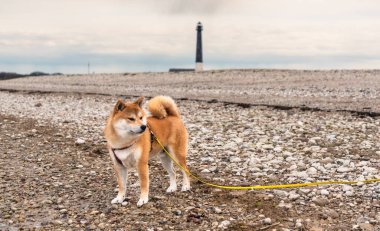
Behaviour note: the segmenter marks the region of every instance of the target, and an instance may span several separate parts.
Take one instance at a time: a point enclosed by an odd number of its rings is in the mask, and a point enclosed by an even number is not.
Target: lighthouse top
[[[198,22],[196,29],[198,31],[202,31],[203,29],[201,22]]]

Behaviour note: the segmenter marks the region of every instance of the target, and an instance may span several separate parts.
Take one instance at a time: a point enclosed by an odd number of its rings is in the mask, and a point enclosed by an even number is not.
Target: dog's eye
[[[129,121],[135,121],[135,118],[131,117],[127,119],[131,120]]]
[[[140,117],[140,120],[144,119],[142,118],[144,117]]]

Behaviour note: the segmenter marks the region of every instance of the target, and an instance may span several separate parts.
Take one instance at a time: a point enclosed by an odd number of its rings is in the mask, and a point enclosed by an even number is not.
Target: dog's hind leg
[[[190,185],[190,181],[188,172],[188,168],[186,164],[187,143],[187,142],[188,141],[186,141],[181,144],[179,144],[173,147],[174,152],[173,154],[178,162],[185,170],[181,169],[183,176],[182,188],[181,191],[188,191],[191,189]]]
[[[162,152],[159,156],[162,163],[162,164],[166,170],[168,172],[170,181],[170,185],[167,189],[166,192],[171,193],[169,192],[173,192],[177,190],[176,177],[175,170],[174,172],[173,166],[173,162],[169,156]]]

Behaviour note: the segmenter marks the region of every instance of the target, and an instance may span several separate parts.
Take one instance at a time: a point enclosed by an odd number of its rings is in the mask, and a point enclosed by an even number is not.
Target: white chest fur
[[[123,163],[125,167],[134,167],[141,154],[141,152],[140,148],[134,147],[129,148],[124,150],[114,150],[114,152],[118,159]]]

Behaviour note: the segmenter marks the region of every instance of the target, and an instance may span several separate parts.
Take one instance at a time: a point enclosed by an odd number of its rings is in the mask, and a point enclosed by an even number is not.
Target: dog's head
[[[146,113],[142,108],[142,104],[145,97],[141,96],[136,101],[132,102],[124,102],[123,100],[119,99],[115,105],[112,115],[112,123],[114,128],[119,135],[126,136],[136,136],[140,135],[145,131],[147,124]]]

